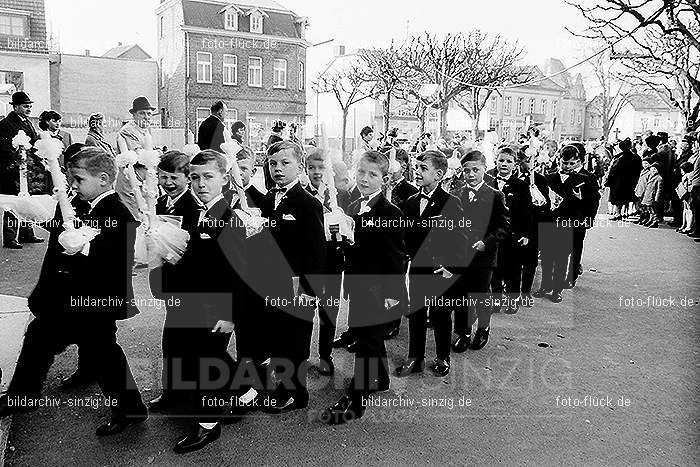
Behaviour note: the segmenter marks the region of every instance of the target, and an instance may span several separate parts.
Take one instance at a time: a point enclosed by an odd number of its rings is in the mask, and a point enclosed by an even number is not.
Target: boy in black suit
[[[543,199],[533,200],[533,219],[532,228],[528,236],[529,242],[522,250],[522,261],[521,304],[526,307],[533,307],[534,301],[531,292],[539,258],[539,236],[540,224],[552,222],[551,215],[551,206],[548,181],[545,177],[533,169],[533,159],[526,153],[525,148],[520,148],[517,153],[519,161],[519,178],[529,185],[533,184],[541,194]]]
[[[177,270],[176,266],[166,263],[161,267],[151,269],[149,277],[152,293],[154,297],[166,300],[166,314],[161,341],[163,357],[162,378],[162,394],[147,403],[150,411],[156,412],[166,409],[182,396],[182,392],[174,390],[171,378],[173,371],[173,365],[181,361],[189,349],[189,336],[186,328],[172,325],[177,310],[170,308],[167,304],[168,297],[164,290],[174,291],[173,285],[167,283],[174,279]],[[159,185],[165,194],[158,198],[156,205],[156,214],[177,216],[181,217],[181,228],[191,233],[195,230],[199,219],[200,213],[204,208],[189,188],[189,156],[178,151],[170,151],[164,154],[158,166],[158,177]]]
[[[347,241],[342,239],[339,232],[333,232],[333,238],[326,242],[327,253],[323,284],[323,290],[318,307],[319,323],[319,373],[326,376],[334,373],[334,364],[332,358],[332,345],[335,332],[335,325],[339,309],[342,272],[345,266],[345,255],[344,251]],[[306,157],[306,167],[310,183],[305,189],[310,193],[324,206],[324,214],[331,211],[329,188],[323,182],[323,178],[327,171],[326,161],[327,157],[322,149],[314,149]]]
[[[541,225],[540,246],[541,250],[542,278],[540,289],[532,295],[537,298],[542,298],[551,292],[551,301],[559,304],[562,300],[561,292],[565,288],[568,260],[573,250],[574,239],[573,226],[584,222],[587,212],[584,200],[587,196],[586,191],[586,178],[573,171],[578,163],[578,150],[572,145],[566,145],[560,151],[560,172],[548,175],[547,179],[550,187],[550,196],[554,198],[552,202],[552,223]]]
[[[530,241],[532,226],[532,201],[528,184],[519,179],[515,170],[517,156],[515,151],[507,146],[498,148],[496,156],[496,171],[494,175],[493,187],[503,192],[511,223],[511,228],[508,236],[500,243],[498,251],[497,266],[494,270],[491,282],[492,293],[499,294],[506,292],[506,298],[502,302],[501,309],[508,314],[516,314],[520,303],[520,291],[524,250]]]
[[[307,406],[309,397],[306,387],[307,360],[309,356],[316,297],[320,297],[322,277],[326,264],[326,247],[323,216],[323,208],[316,198],[304,189],[299,182],[299,174],[303,169],[301,148],[297,144],[287,141],[274,143],[268,150],[268,158],[270,175],[276,185],[266,194],[262,208],[262,216],[269,220],[269,231],[273,241],[262,260],[266,265],[267,278],[265,294],[267,321],[270,327],[270,369],[275,371],[279,378],[284,378],[271,393],[269,404],[265,409],[271,412],[279,412],[300,409]]]
[[[323,419],[331,424],[340,424],[362,416],[364,412],[363,399],[371,393],[386,390],[389,386],[388,366],[384,341],[387,312],[403,294],[405,289],[404,262],[405,253],[401,211],[387,200],[382,191],[389,182],[388,170],[390,161],[383,154],[373,151],[367,151],[358,160],[356,181],[363,197],[350,205],[348,214],[355,219],[355,243],[348,250],[348,267],[345,277],[345,284],[350,296],[350,306],[349,317],[353,335],[357,340],[355,356],[354,375],[348,395],[344,396],[335,404],[324,411]]]
[[[189,345],[189,351],[183,360],[182,376],[195,375],[195,388],[190,390],[196,420],[189,435],[176,444],[174,451],[180,454],[200,449],[218,438],[221,432],[219,422],[221,408],[211,405],[212,398],[224,395],[231,385],[234,363],[227,349],[234,327],[234,314],[243,312],[246,306],[243,279],[246,269],[245,244],[245,231],[242,225],[236,223],[229,202],[223,197],[222,188],[228,180],[226,157],[214,150],[205,150],[196,155],[190,162],[190,179],[193,193],[204,206],[183,256],[175,266],[176,270],[175,279],[169,283],[175,291],[164,291],[175,294],[180,300],[179,305],[169,314],[173,327],[180,328]],[[190,382],[176,380],[175,384]]]
[[[429,304],[436,345],[436,358],[431,369],[436,376],[446,376],[450,369],[451,306],[441,306],[438,301],[441,297],[450,298],[456,282],[463,271],[467,240],[464,229],[459,225],[464,213],[459,199],[443,190],[440,184],[448,168],[446,155],[436,150],[428,150],[418,156],[415,179],[421,191],[407,200],[404,215],[407,220],[406,247],[411,260],[410,279],[411,313],[409,317],[409,345],[408,358],[404,364],[396,370],[397,376],[405,376],[422,371],[425,354],[427,309]]]
[[[452,348],[454,352],[461,353],[470,347],[475,350],[481,349],[487,343],[490,330],[491,305],[485,295],[489,290],[493,270],[497,263],[497,255],[499,244],[507,237],[509,230],[509,220],[503,194],[487,185],[484,181],[486,162],[484,155],[479,151],[474,150],[469,152],[462,158],[461,162],[466,183],[460,198],[464,211],[465,224],[468,224],[467,233],[466,273],[461,277],[458,289],[463,296],[471,300],[467,312],[462,308],[455,311],[454,331],[457,336]],[[471,332],[473,325],[478,319],[478,324],[473,343],[471,339]]]
[[[75,343],[92,358],[88,359],[89,369],[96,377],[104,396],[117,401],[112,410],[111,420],[97,429],[97,436],[113,435],[122,431],[132,424],[143,422],[148,416],[123,351],[116,339],[116,320],[128,319],[139,311],[133,305],[133,290],[131,282],[136,226],[135,220],[112,188],[116,175],[115,160],[101,149],[89,147],[73,155],[68,164],[72,179],[72,186],[81,199],[90,203],[90,210],[82,220],[86,225],[101,230],[89,243],[89,250],[85,249],[73,255],[67,255],[57,240],[62,229],[62,217],[59,209],[51,228],[51,236],[38,283],[29,298],[28,306],[36,318],[29,324],[13,378],[7,393],[0,402],[0,417],[24,409],[20,407],[8,407],[9,398],[25,395],[30,398],[38,398],[54,356],[62,352],[68,345]]]
[[[244,192],[245,192],[249,207],[257,208],[261,208],[265,196],[251,181],[256,169],[254,165],[255,161],[255,156],[249,148],[242,148],[237,155],[237,161],[242,180]]]

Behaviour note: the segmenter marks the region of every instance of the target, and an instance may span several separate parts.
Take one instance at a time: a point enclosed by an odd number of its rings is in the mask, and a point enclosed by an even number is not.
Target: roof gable
[[[243,2],[230,3],[226,6],[221,3],[215,3],[193,0],[182,0],[184,26],[221,30],[225,30],[224,25],[223,11],[229,8],[235,7],[243,12],[239,18],[238,32],[250,32],[250,18],[249,13],[259,8],[267,16],[263,24],[263,35],[269,35],[288,38],[300,39],[299,28],[295,25],[296,16],[293,12],[270,0],[258,1],[247,0]],[[276,10],[265,10],[264,4],[274,5]],[[263,5],[249,5],[252,3],[259,3]]]
[[[102,57],[110,58],[142,60],[146,60],[152,58],[146,51],[137,44],[127,44],[114,47],[103,54]]]

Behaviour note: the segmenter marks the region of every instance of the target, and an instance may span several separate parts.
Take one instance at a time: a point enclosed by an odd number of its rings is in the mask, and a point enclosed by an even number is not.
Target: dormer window
[[[250,19],[250,32],[252,33],[263,34],[263,23],[264,17],[269,16],[262,9],[258,8],[254,8],[248,12]]]
[[[237,31],[238,29],[238,13],[235,8],[231,8],[226,10],[224,16],[225,25],[225,29]]]

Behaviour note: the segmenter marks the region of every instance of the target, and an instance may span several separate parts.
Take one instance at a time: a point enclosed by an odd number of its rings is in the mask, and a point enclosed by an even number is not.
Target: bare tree
[[[376,96],[376,85],[364,68],[356,64],[352,64],[320,75],[312,84],[315,91],[319,93],[332,93],[341,109],[342,115],[341,150],[344,158],[346,154],[346,141],[347,121],[350,108],[355,104],[365,99]]]
[[[523,49],[516,44],[511,44],[497,35],[491,39],[483,34],[475,34],[473,44],[477,53],[477,58],[473,72],[472,82],[475,86],[469,88],[457,97],[456,103],[472,118],[473,137],[477,137],[479,129],[479,116],[497,87],[526,82],[533,77],[532,68],[517,65],[525,54]]]
[[[358,54],[369,79],[374,80],[375,84],[375,95],[383,97],[384,129],[383,133],[386,135],[389,130],[391,103],[392,98],[400,94],[399,87],[411,81],[416,72],[403,64],[404,58],[404,53],[401,47],[394,46],[393,40],[391,44],[388,48],[383,48],[361,49]]]
[[[612,55],[621,59],[633,74],[643,74],[642,79],[655,89],[658,80],[663,80],[665,86],[676,81],[681,90],[667,88],[667,94],[673,94],[672,102],[682,111],[688,120],[687,124],[689,129],[697,128],[700,124],[697,120],[698,107],[696,103],[700,97],[700,80],[697,75],[700,64],[700,3],[696,0],[590,0],[586,2],[565,0],[566,3],[576,8],[589,23],[586,33],[573,33],[579,36],[602,40],[623,52]]]
[[[599,54],[590,63],[596,86],[601,91],[592,102],[590,110],[593,114],[601,118],[603,138],[607,142],[616,119],[622,109],[625,105],[630,86],[624,78],[624,74],[616,70],[615,64],[610,59],[609,54]]]

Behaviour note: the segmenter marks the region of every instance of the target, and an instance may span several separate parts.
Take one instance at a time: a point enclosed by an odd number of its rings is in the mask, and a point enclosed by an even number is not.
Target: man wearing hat
[[[12,95],[12,102],[13,110],[4,119],[0,120],[0,194],[18,195],[20,186],[19,176],[20,170],[20,161],[19,152],[13,147],[12,140],[20,130],[24,131],[33,145],[38,138],[37,132],[29,119],[33,102],[25,92],[17,92]],[[5,212],[3,220],[3,246],[12,249],[22,249],[22,243],[41,243],[43,239],[36,237],[31,226],[19,226],[19,219],[10,212]],[[30,194],[41,194],[50,192],[50,184],[47,172],[35,157],[32,150],[27,152],[27,170],[28,186]]]
[[[118,132],[117,139],[118,153],[122,153],[128,150],[134,150],[143,149],[146,144],[146,138],[150,136],[151,115],[155,108],[150,103],[146,97],[141,96],[134,99],[130,112],[134,118],[125,124]]]

